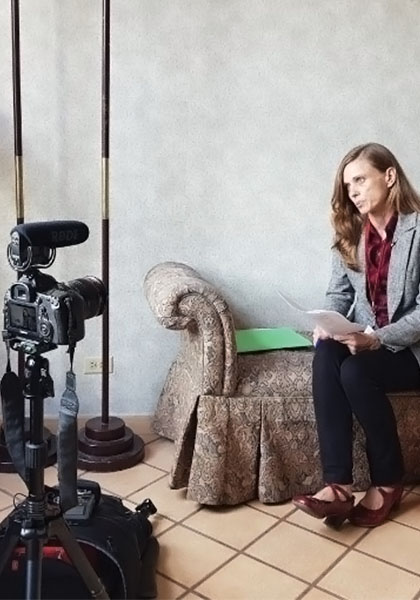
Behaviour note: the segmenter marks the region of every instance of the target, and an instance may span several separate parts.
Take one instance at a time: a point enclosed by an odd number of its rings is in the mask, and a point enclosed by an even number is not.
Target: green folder
[[[264,328],[239,330],[235,331],[237,348],[237,353],[255,352],[269,350],[293,348],[301,348],[313,346],[311,341],[289,327],[283,327],[270,329]]]

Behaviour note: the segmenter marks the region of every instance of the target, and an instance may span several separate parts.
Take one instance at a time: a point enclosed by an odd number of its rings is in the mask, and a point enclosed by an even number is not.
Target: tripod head
[[[54,383],[49,371],[49,360],[37,353],[37,346],[29,354],[25,362],[24,376],[25,380],[24,387],[25,397],[31,398],[34,393],[36,398],[43,399],[50,397],[54,397]]]

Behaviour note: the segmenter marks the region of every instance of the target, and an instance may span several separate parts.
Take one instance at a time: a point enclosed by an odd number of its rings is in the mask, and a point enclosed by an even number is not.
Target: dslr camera
[[[102,314],[106,306],[107,293],[103,282],[96,277],[88,276],[67,282],[57,282],[52,276],[42,273],[37,269],[50,267],[56,257],[56,248],[83,243],[88,237],[90,231],[84,223],[77,221],[52,221],[29,223],[18,225],[12,229],[7,253],[10,266],[20,274],[18,281],[6,291],[4,305],[4,324],[3,339],[15,350],[21,350],[28,354],[41,353],[55,348],[59,345],[73,346],[85,336],[84,323],[86,319]]]

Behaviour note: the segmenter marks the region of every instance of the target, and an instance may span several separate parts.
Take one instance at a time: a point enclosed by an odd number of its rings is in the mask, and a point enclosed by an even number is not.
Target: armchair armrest
[[[152,311],[160,324],[169,329],[182,330],[183,340],[181,347],[182,360],[187,363],[195,362],[193,368],[201,370],[200,394],[230,395],[234,393],[237,381],[237,361],[233,319],[229,306],[214,286],[207,282],[193,269],[185,264],[174,262],[164,262],[153,267],[146,275],[144,285],[146,298]]]

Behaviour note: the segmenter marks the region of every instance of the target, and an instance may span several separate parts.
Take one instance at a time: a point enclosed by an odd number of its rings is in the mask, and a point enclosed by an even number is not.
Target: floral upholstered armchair
[[[152,268],[145,277],[145,291],[148,302],[157,320],[166,328],[181,331],[180,351],[170,368],[158,402],[154,419],[156,433],[175,441],[175,454],[169,485],[174,488],[187,487],[187,497],[205,505],[236,504],[256,498],[265,503],[276,503],[288,500],[293,494],[312,493],[321,486],[322,480],[311,388],[312,349],[300,349],[241,354],[236,353],[234,320],[230,309],[220,293],[191,267],[181,263],[165,262]],[[405,458],[408,480],[414,482],[420,480],[420,392],[404,392],[390,395],[396,415]],[[356,488],[368,486],[368,474],[364,448],[365,440],[359,425],[354,423],[354,476]]]

